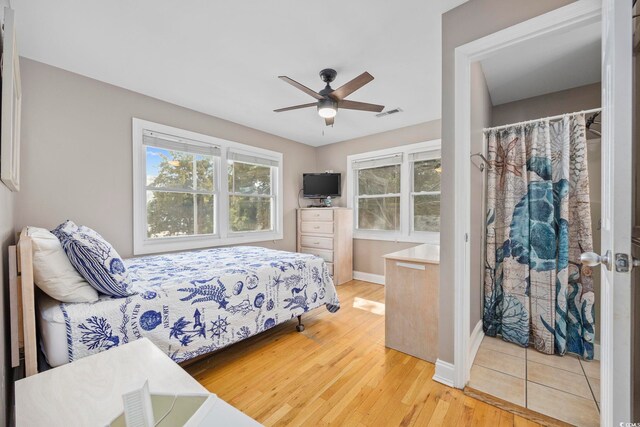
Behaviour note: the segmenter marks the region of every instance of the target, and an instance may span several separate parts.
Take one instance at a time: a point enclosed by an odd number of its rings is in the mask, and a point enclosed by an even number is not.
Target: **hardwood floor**
[[[432,380],[435,365],[384,347],[384,316],[381,310],[384,299],[384,286],[354,280],[338,287],[341,304],[341,310],[333,315],[321,307],[302,317],[306,328],[302,333],[295,332],[295,319],[217,353],[186,368],[188,372],[212,392],[265,425],[283,425],[422,426],[482,425],[487,426],[538,426],[529,421],[465,395],[462,391],[445,386]]]

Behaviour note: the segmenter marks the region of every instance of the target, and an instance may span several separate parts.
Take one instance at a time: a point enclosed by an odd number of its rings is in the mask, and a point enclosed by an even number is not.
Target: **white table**
[[[16,412],[16,426],[99,426],[106,425],[123,411],[122,394],[140,387],[148,379],[150,392],[155,393],[180,394],[185,393],[209,393],[207,390],[147,339],[143,338],[127,344],[15,382]],[[258,425],[255,421],[222,400],[216,406],[216,410],[221,412],[220,418],[237,421],[233,425]]]

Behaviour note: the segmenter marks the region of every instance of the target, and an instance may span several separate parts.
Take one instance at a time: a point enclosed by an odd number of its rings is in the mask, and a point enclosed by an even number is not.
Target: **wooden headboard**
[[[32,246],[31,238],[27,235],[27,231],[25,227],[20,234],[17,245],[9,246],[9,284],[10,306],[11,354],[12,367],[20,366],[20,349],[24,349],[25,371],[25,376],[33,375],[38,373],[37,360],[37,350],[35,300],[35,292],[33,275]]]

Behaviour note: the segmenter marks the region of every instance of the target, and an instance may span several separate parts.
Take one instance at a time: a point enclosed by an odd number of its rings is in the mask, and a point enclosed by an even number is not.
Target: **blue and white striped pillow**
[[[93,287],[98,291],[104,294],[117,297],[125,297],[133,294],[128,283],[128,274],[121,258],[114,248],[95,231],[85,226],[79,227],[71,221],[67,220],[51,232],[60,240],[61,244],[71,263],[76,269],[87,281]]]

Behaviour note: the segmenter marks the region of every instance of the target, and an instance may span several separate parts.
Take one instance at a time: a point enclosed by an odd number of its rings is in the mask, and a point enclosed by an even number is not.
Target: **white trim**
[[[251,146],[153,122],[132,118],[133,190],[133,233],[134,255],[193,249],[218,246],[243,244],[283,239],[283,157],[282,153]],[[214,235],[181,236],[152,240],[146,238],[146,169],[143,140],[143,130],[150,130],[215,146],[221,149],[220,157],[217,161],[215,178],[217,189],[214,210],[216,221]],[[274,230],[263,232],[229,232],[228,227],[228,200],[227,153],[231,150],[237,152],[242,152],[277,162],[279,166],[274,169],[273,192],[272,197],[276,200],[272,207]]]
[[[604,113],[602,117],[602,220],[600,253],[610,250],[614,254],[631,254],[632,248],[633,206],[629,183],[637,169],[633,156],[635,113],[634,106],[633,31],[633,3],[617,0],[602,0],[602,40],[602,105]],[[636,309],[631,298],[635,284],[629,273],[612,271],[601,265],[601,304],[600,308],[601,326],[600,330],[601,358],[600,386],[601,394],[601,427],[624,425],[632,425],[631,421],[638,421],[638,414],[633,413],[634,405],[640,398],[634,391],[634,376],[638,375],[637,367],[634,363],[633,342],[633,314]]]
[[[385,276],[371,273],[357,271],[353,271],[353,280],[360,280],[369,282],[382,285],[385,285]]]
[[[453,364],[444,361],[440,359],[437,359],[435,365],[435,373],[432,379],[450,387],[454,387],[455,372],[455,368]]]
[[[595,343],[594,346],[594,360],[600,360],[601,348],[600,344],[599,343]]]
[[[17,44],[15,11],[9,7],[4,7],[4,32],[0,35],[3,39],[2,69],[1,96],[0,101],[2,112],[0,131],[1,146],[0,151],[0,180],[13,192],[18,192],[20,188],[20,164],[22,93],[19,54]]]
[[[346,193],[347,207],[353,209],[354,221],[354,227],[353,238],[356,239],[438,244],[440,237],[440,232],[412,232],[413,210],[411,202],[411,181],[412,167],[411,154],[426,151],[441,151],[441,139],[435,139],[427,141],[357,154],[347,156],[347,189]],[[354,186],[355,176],[354,162],[370,159],[377,159],[389,157],[396,155],[402,155],[400,193],[400,229],[396,231],[372,230],[358,230],[357,225],[358,213],[354,201],[355,190]],[[387,195],[375,196],[382,197]]]
[[[454,288],[454,386],[463,389],[469,379],[470,299],[470,258],[468,238],[470,231],[470,136],[471,125],[470,108],[470,66],[472,62],[481,60],[507,47],[550,33],[562,33],[583,25],[599,21],[601,14],[601,2],[597,0],[585,0],[573,3],[458,47],[455,50],[455,139],[449,143],[455,146],[454,209],[453,258],[459,260],[452,271]]]
[[[468,358],[469,370],[472,366],[477,353],[484,337],[483,326],[482,320],[479,320],[473,330],[470,337],[469,342],[469,360]]]

